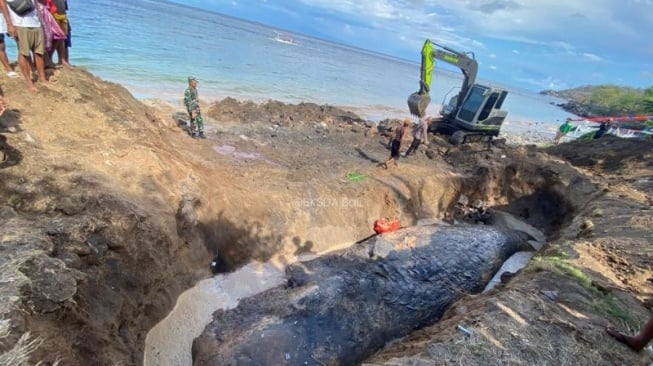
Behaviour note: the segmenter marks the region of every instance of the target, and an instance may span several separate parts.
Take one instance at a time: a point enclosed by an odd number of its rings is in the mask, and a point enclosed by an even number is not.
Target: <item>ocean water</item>
[[[259,102],[272,99],[289,103],[310,102],[346,107],[370,120],[377,121],[389,117],[408,117],[407,96],[418,89],[420,49],[415,49],[415,60],[404,60],[376,53],[372,50],[361,50],[228,17],[159,0],[85,0],[70,2],[69,16],[73,30],[71,62],[107,80],[122,84],[139,99],[157,98],[180,105],[189,74],[198,78],[200,98],[209,101],[230,97]],[[550,103],[553,99],[530,92],[508,88],[510,93],[504,107],[508,112],[508,121],[521,123],[540,122],[555,124],[569,115]],[[459,71],[437,63],[431,91],[432,102],[427,114],[436,115],[444,98],[453,95],[452,89],[460,86],[462,79]],[[274,39],[278,33],[293,39],[296,44],[285,44]],[[14,44],[9,40],[9,55],[15,59]],[[500,86],[501,81],[481,81]]]

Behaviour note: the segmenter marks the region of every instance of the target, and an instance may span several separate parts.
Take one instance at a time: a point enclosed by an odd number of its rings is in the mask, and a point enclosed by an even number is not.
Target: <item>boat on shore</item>
[[[593,134],[599,129],[602,124],[606,125],[606,134],[611,134],[623,138],[627,138],[648,137],[653,136],[653,130],[652,126],[653,116],[640,116],[603,117],[594,117],[569,119],[576,125],[571,132],[564,137],[566,141],[578,139],[586,139],[593,138]]]

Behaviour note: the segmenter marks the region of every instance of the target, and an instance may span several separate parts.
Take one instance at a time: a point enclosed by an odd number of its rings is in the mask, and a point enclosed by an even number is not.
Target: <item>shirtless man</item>
[[[393,161],[396,167],[398,165],[397,161],[400,155],[400,149],[403,142],[404,141],[411,122],[409,119],[406,119],[402,125],[398,126],[395,132],[395,135],[391,143],[391,152],[390,156],[387,161],[383,163],[383,167],[388,170],[388,164]]]

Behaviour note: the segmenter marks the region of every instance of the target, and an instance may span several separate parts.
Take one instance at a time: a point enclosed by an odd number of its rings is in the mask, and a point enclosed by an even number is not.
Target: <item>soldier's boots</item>
[[[203,131],[201,132],[199,132],[199,138],[204,139],[206,139],[206,137]]]

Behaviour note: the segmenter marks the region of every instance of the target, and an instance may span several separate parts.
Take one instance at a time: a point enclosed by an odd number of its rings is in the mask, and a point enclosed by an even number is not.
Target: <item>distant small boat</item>
[[[297,43],[292,37],[285,35],[284,35],[277,33],[274,39],[275,41],[286,44],[293,45],[297,45]]]

